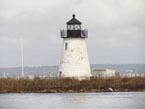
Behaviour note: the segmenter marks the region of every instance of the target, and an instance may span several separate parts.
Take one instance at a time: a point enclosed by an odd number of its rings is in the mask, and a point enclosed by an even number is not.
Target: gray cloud
[[[62,40],[59,35],[60,35],[59,30],[66,27],[66,22],[71,19],[72,13],[75,13],[78,19],[83,22],[83,28],[87,28],[89,31],[89,37],[87,40],[88,52],[89,50],[90,63],[145,63],[144,55],[145,55],[144,49],[145,49],[144,39],[145,39],[145,1],[143,0],[109,0],[78,0],[71,1],[65,0],[52,0],[54,1],[46,0],[20,0],[22,1],[16,0],[7,0],[3,1],[0,1],[0,67],[16,66],[20,66],[20,42],[19,40],[22,35],[24,38],[24,46],[25,66],[50,65],[58,65],[61,51]]]

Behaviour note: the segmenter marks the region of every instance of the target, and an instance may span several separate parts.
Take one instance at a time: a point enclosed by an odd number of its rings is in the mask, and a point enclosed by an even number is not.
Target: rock
[[[81,90],[78,91],[80,92],[86,92],[86,91],[81,89]]]
[[[8,91],[6,90],[2,90],[1,94],[2,93],[8,93]]]
[[[57,90],[42,90],[41,93],[57,93]]]
[[[72,90],[68,90],[69,93],[74,93],[74,91]]]
[[[128,89],[124,89],[125,93],[126,92],[130,91]]]
[[[113,90],[116,92],[120,92],[120,90],[118,89]]]
[[[49,91],[47,90],[42,90],[41,93],[47,93]]]
[[[20,93],[25,93],[22,91],[20,91]]]
[[[91,89],[91,92],[101,92],[101,90],[99,89]]]
[[[106,92],[113,92],[113,89],[111,88],[109,88],[104,91]]]
[[[65,93],[65,90],[58,90],[57,93]]]
[[[48,94],[49,93],[57,93],[57,90],[49,90]]]

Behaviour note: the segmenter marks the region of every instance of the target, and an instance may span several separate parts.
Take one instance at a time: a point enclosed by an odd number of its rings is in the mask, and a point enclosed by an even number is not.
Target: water
[[[34,94],[0,94],[0,109],[105,109],[121,109],[119,108],[126,109],[145,109],[145,92],[104,92],[102,93],[48,93],[42,94],[38,93]]]

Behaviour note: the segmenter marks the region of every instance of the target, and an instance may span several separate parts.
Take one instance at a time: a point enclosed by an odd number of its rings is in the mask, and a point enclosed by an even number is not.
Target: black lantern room
[[[67,31],[61,30],[61,38],[87,38],[87,30],[83,30],[82,32],[81,28],[81,24],[83,24],[78,20],[75,18],[75,14],[71,15],[74,17],[69,21],[65,24],[67,24]]]

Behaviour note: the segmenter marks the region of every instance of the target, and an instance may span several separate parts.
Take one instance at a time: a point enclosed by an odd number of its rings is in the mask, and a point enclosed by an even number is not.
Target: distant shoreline
[[[145,64],[90,64],[91,70],[91,74],[94,75],[94,69],[99,68],[104,68],[116,70],[118,72],[122,75],[125,74],[145,74],[145,68]],[[24,75],[27,76],[31,76],[31,77],[36,75],[43,76],[47,77],[50,76],[52,77],[57,75],[59,68],[59,66],[36,66],[32,67],[24,67]],[[18,77],[20,76],[22,71],[21,67],[18,67],[14,68],[0,68],[0,77],[5,77],[3,76],[10,77]]]
[[[24,68],[35,68],[48,67],[58,67],[60,65],[37,65],[39,66],[36,65],[34,66],[24,66]],[[136,63],[132,64],[134,63],[130,64],[90,64],[90,66],[99,65],[145,65],[145,63],[140,63],[134,64]],[[4,67],[0,67],[0,69],[7,69],[20,68],[21,70],[21,66],[11,66],[13,67],[7,66],[2,66]]]

